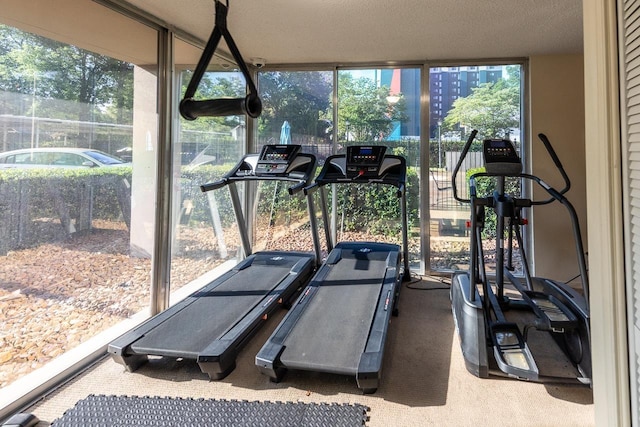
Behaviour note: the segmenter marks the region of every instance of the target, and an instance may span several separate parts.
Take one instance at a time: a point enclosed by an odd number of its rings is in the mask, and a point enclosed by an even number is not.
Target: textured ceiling
[[[246,61],[254,57],[264,58],[267,64],[308,63],[362,63],[386,61],[408,61],[504,58],[582,52],[582,0],[404,0],[400,1],[378,0],[228,0],[228,29]],[[127,0],[133,5],[164,21],[169,25],[191,34],[202,40],[208,39],[214,23],[214,0]]]

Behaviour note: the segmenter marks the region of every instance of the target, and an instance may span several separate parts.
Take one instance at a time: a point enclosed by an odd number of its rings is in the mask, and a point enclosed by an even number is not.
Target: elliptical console
[[[513,144],[510,140],[500,139],[488,139],[483,141],[483,150],[485,162],[485,168],[488,173],[494,175],[516,175],[522,172],[522,165],[521,160],[517,153]]]

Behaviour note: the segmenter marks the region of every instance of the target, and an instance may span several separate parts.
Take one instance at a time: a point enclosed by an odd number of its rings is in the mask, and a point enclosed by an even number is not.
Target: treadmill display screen
[[[348,178],[361,177],[370,177],[378,175],[384,156],[386,150],[386,146],[347,146],[346,163],[346,174]]]
[[[278,145],[267,145],[263,146],[256,168],[256,174],[267,174],[271,175],[276,174],[285,174],[288,166],[300,150],[300,145],[284,144]]]
[[[357,146],[355,147],[348,147],[347,154],[347,163],[350,165],[380,165],[386,147],[382,146]]]
[[[260,157],[260,162],[268,162],[287,163],[296,155],[300,148],[300,145],[265,145],[262,150]]]

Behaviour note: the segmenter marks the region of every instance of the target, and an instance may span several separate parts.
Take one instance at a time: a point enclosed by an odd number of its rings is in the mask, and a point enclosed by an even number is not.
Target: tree
[[[389,86],[377,86],[373,80],[365,77],[355,78],[349,73],[339,73],[338,86],[338,97],[339,101],[338,120],[339,125],[338,130],[339,138],[352,139],[363,142],[384,140],[391,132],[393,122],[406,120],[405,114],[406,104],[402,96],[397,103],[389,103],[387,99],[389,92]]]
[[[332,77],[331,72],[283,72],[275,71],[259,73],[259,90],[263,105],[263,111],[259,120],[259,131],[269,134],[279,133],[285,119],[295,127],[295,132],[299,134],[318,136],[325,136],[326,127],[321,120],[330,114],[332,87]]]
[[[122,61],[29,33],[4,25],[0,26],[0,90],[14,93],[38,96],[39,100],[37,115],[45,117],[91,121],[104,121],[126,124],[132,124],[133,88],[133,65]],[[54,101],[74,101],[71,103],[52,102]]]
[[[472,90],[472,94],[465,98],[459,98],[453,102],[453,107],[445,118],[443,125],[445,130],[453,130],[460,126],[478,130],[479,137],[508,137],[512,128],[520,128],[520,89],[519,76],[514,75],[507,79],[503,79],[496,82],[483,84]]]

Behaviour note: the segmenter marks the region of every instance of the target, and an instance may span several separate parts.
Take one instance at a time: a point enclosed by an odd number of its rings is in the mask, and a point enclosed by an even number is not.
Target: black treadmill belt
[[[288,276],[291,268],[299,258],[276,265],[271,263],[266,267],[260,264],[267,264],[258,259],[249,268],[241,270],[223,283],[214,287],[210,285],[192,295],[193,301],[177,312],[168,321],[164,321],[130,346],[135,353],[163,356],[196,358],[201,351],[236,324],[284,279]]]
[[[295,327],[287,337],[284,343],[285,349],[280,358],[281,362],[287,367],[295,369],[313,369],[319,371],[341,374],[349,374],[356,373],[367,340],[383,282],[387,265],[387,252],[370,252],[366,257],[360,253],[354,259],[348,253],[334,265],[325,265],[330,271],[317,289],[312,301],[297,321]]]

